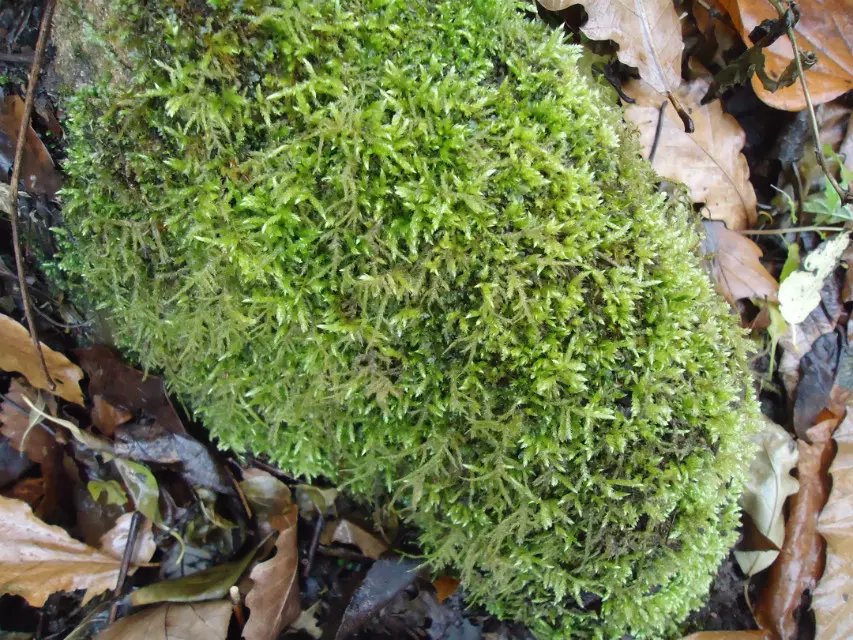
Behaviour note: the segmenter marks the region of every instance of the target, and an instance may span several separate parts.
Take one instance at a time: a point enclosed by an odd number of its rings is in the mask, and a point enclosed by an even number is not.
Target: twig
[[[33,56],[29,54],[22,54],[0,53],[0,61],[8,63],[13,63],[30,64],[33,60]]]
[[[843,231],[843,228],[838,227],[820,226],[806,226],[804,227],[796,227],[777,229],[747,230],[743,230],[739,232],[743,235],[783,235],[789,233],[824,232],[834,232]]]
[[[821,147],[819,128],[815,112],[801,60],[800,51],[795,33],[792,25],[786,21],[787,34],[793,48],[794,60],[805,99],[815,146],[815,153],[819,164],[829,183],[838,194],[843,204],[853,203],[853,194],[839,185],[830,169]],[[780,18],[785,19],[787,10],[783,8],[780,0],[770,0]],[[788,1],[789,7],[792,2]]]
[[[110,610],[108,624],[112,624],[116,619],[119,601],[129,569],[138,535],[144,516],[138,511],[134,511],[131,520],[128,530],[127,540],[122,557],[119,573],[114,591],[115,600]]]
[[[650,164],[654,162],[659,143],[664,121],[664,114],[668,101],[663,101],[659,108],[658,119],[651,149],[649,154],[648,161]]]
[[[19,185],[24,147],[29,127],[34,98],[55,7],[55,0],[46,0],[45,8],[29,78],[25,99],[24,110],[21,120],[15,151],[9,194],[10,218],[12,230],[12,240],[18,279],[24,311],[33,343],[49,388],[54,391],[55,385],[49,373],[42,349],[32,311],[32,306],[26,281],[18,227],[19,220],[18,211],[18,199]]]
[[[318,508],[318,514],[315,523],[315,527],[310,546],[308,552],[308,556],[304,562],[303,571],[303,578],[308,578],[311,570],[323,527],[325,521],[322,513]]]

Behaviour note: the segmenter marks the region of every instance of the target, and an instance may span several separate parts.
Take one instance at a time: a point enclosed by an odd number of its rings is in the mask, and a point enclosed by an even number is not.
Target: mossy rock
[[[746,342],[700,268],[690,210],[656,192],[656,180],[608,92],[581,70],[579,51],[505,0],[238,0],[129,2],[119,3],[109,40],[122,42],[129,77],[78,94],[70,108],[64,267],[82,298],[108,313],[119,343],[166,377],[226,448],[262,453],[295,475],[327,477],[365,500],[392,499],[419,531],[427,562],[461,577],[468,597],[498,616],[523,621],[541,638],[663,637],[702,600],[714,570],[734,540],[746,440],[757,415],[746,369]]]

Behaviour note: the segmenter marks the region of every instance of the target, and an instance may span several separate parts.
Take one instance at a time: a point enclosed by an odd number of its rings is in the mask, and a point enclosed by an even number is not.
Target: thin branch
[[[653,164],[656,155],[664,122],[664,113],[669,101],[662,101],[658,113],[658,118],[656,127],[652,146],[648,158],[648,163]]]
[[[22,161],[36,89],[47,43],[55,6],[55,0],[46,0],[45,8],[29,78],[25,99],[24,109],[18,133],[9,192],[10,221],[12,229],[12,240],[18,279],[25,315],[35,349],[39,357],[41,367],[50,390],[55,389],[55,384],[49,373],[42,349],[32,311],[32,305],[26,280],[19,235],[18,195]]]
[[[807,226],[803,227],[794,227],[778,229],[746,230],[739,231],[742,235],[783,235],[789,233],[824,232],[833,232],[844,231],[843,227],[815,226]]]
[[[31,64],[33,60],[33,56],[30,54],[18,54],[4,53],[0,52],[0,61],[10,63]]]
[[[139,511],[134,511],[131,517],[125,547],[123,552],[115,589],[113,593],[115,600],[110,609],[108,623],[111,624],[116,620],[119,602],[133,557],[135,547],[140,530],[145,518]]]

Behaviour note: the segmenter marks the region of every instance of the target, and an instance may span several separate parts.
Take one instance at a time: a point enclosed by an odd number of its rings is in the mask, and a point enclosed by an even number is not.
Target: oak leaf
[[[812,606],[816,618],[817,630],[816,636],[824,640],[846,640],[853,637],[853,410],[848,408],[847,416],[833,436],[837,446],[837,452],[829,471],[832,477],[832,488],[828,501],[819,518],[818,531],[827,542],[826,566],[822,577],[813,595]]]
[[[675,89],[681,82],[681,60],[683,48],[682,31],[678,16],[671,0],[538,0],[544,7],[555,12],[577,4],[583,5],[588,15],[588,20],[580,29],[591,40],[612,40],[620,46],[616,56],[623,64],[637,68],[641,77],[659,94],[665,95]]]
[[[813,103],[820,104],[827,102],[853,89],[853,0],[799,0],[800,18],[794,29],[799,49],[803,51],[809,50],[817,54],[817,64],[804,73]],[[750,46],[749,33],[765,19],[776,19],[778,15],[772,4],[766,0],[721,0],[745,43]],[[799,79],[794,85],[769,92],[757,77],[753,77],[752,84],[759,98],[772,107],[789,111],[801,111],[806,105]],[[765,50],[765,70],[773,77],[779,77],[794,57],[791,44],[787,37],[782,37]]]
[[[702,243],[703,252],[711,258],[711,274],[718,291],[732,304],[743,298],[755,298],[775,301],[779,285],[758,260],[762,255],[761,249],[747,237],[726,228],[722,222],[714,221],[704,221],[705,236]]]
[[[692,119],[695,131],[691,134],[685,133],[682,121],[673,109],[667,104],[660,115],[662,99],[650,85],[642,80],[632,80],[622,87],[637,102],[626,107],[625,118],[638,127],[644,156],[648,159],[657,136],[659,145],[651,164],[660,175],[686,184],[693,202],[705,204],[707,218],[724,221],[729,229],[740,230],[751,227],[757,220],[755,192],[749,180],[749,167],[741,151],[745,143],[745,134],[735,119],[724,112],[718,100],[706,105],[700,105],[700,101],[710,85],[709,77],[702,76],[678,88],[675,94]],[[660,134],[656,136],[659,116],[663,118]]]
[[[42,343],[41,348],[49,373],[55,385],[55,389],[51,390],[43,372],[38,354],[34,346],[29,332],[25,327],[8,316],[0,314],[0,343],[3,347],[0,351],[0,370],[18,372],[25,376],[30,384],[34,387],[48,391],[72,403],[83,405],[83,396],[78,382],[83,378],[83,371],[62,354],[53,350]]]
[[[117,621],[96,636],[96,640],[222,640],[226,638],[232,611],[232,604],[226,600],[185,604],[163,604],[149,608]]]

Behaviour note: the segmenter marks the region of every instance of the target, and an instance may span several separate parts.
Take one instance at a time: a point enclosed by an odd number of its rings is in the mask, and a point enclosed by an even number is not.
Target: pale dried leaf
[[[762,299],[772,301],[777,299],[778,284],[771,274],[764,268],[759,259],[762,255],[762,251],[753,241],[739,233],[727,229],[723,223],[718,221],[704,221],[705,236],[702,244],[703,252],[711,258],[711,274],[719,293],[732,304],[741,299]]]
[[[832,488],[828,501],[819,518],[818,531],[827,542],[826,564],[823,575],[813,595],[812,608],[815,614],[817,626],[817,637],[823,640],[847,640],[853,637],[853,409],[848,408],[847,416],[832,436],[837,446],[836,454],[829,471],[832,477]]]
[[[358,547],[363,555],[376,560],[388,549],[388,545],[371,533],[349,520],[344,519],[339,521],[328,523],[321,536],[320,542],[327,545],[333,543],[347,544]]]
[[[297,529],[298,507],[293,503],[284,514],[271,518],[271,524],[280,531],[275,544],[276,554],[270,559],[255,566],[249,574],[253,584],[246,597],[246,604],[251,611],[243,631],[243,637],[247,640],[275,640],[284,629],[298,618],[301,610],[298,577]]]
[[[0,592],[22,596],[32,606],[41,607],[53,592],[87,589],[86,600],[115,586],[120,564],[117,559],[72,538],[62,528],[49,525],[35,517],[28,505],[21,501],[0,497],[0,539],[3,543],[0,547]]]
[[[117,621],[98,635],[95,640],[222,640],[226,638],[232,611],[232,604],[226,600],[208,602],[183,604],[163,604],[149,608]]]
[[[114,526],[101,537],[100,546],[103,551],[119,560],[123,557],[124,551],[127,544],[131,521],[133,517],[133,513],[125,513],[119,517]],[[151,520],[145,519],[138,532],[131,560],[133,564],[139,565],[147,563],[151,560],[157,548],[154,540]]]
[[[758,445],[756,455],[749,467],[747,484],[741,499],[741,505],[761,534],[781,549],[785,535],[785,525],[783,517],[783,508],[787,497],[798,490],[798,481],[790,474],[798,460],[798,451],[793,439],[787,431],[769,419],[765,419],[765,428],[754,438]],[[737,551],[733,554],[744,573],[750,576],[766,569],[778,557],[779,551]]]
[[[799,0],[801,17],[795,28],[798,44],[801,51],[809,50],[817,54],[818,63],[806,73],[806,79],[814,105],[827,102],[853,89],[853,0]],[[750,44],[748,34],[763,20],[777,18],[777,12],[768,0],[721,0],[746,44]],[[772,92],[765,89],[758,78],[754,77],[752,84],[759,98],[772,107],[790,111],[800,111],[807,105],[799,81],[788,87]],[[765,68],[772,77],[778,77],[793,59],[793,49],[787,37],[781,37],[765,51]]]
[[[849,242],[849,234],[840,233],[823,243],[806,257],[801,267],[789,275],[780,286],[779,291],[780,310],[785,320],[791,324],[802,323],[821,301],[821,290],[827,277],[835,270]]]
[[[83,377],[83,371],[67,359],[64,355],[53,350],[42,343],[42,349],[49,374],[56,386],[54,390],[50,389],[41,367],[39,357],[33,344],[29,331],[22,325],[6,315],[0,314],[0,342],[3,346],[0,350],[0,370],[18,372],[25,376],[30,384],[34,387],[48,391],[70,402],[83,406],[83,395],[78,383]]]
[[[664,108],[663,121],[653,166],[660,175],[685,184],[689,188],[691,199],[697,203],[704,203],[703,214],[713,220],[722,220],[730,230],[740,230],[752,227],[757,219],[755,192],[749,180],[749,169],[745,158],[741,152],[745,142],[745,134],[736,120],[724,112],[718,100],[707,105],[700,105],[700,101],[710,85],[710,77],[704,76],[679,87],[674,93],[693,120],[695,131],[691,134],[685,133],[683,124],[673,108],[668,105]],[[626,107],[625,117],[639,129],[644,158],[648,158],[654,142],[662,100],[655,90],[642,80],[633,80],[624,85],[624,91],[637,102]]]

